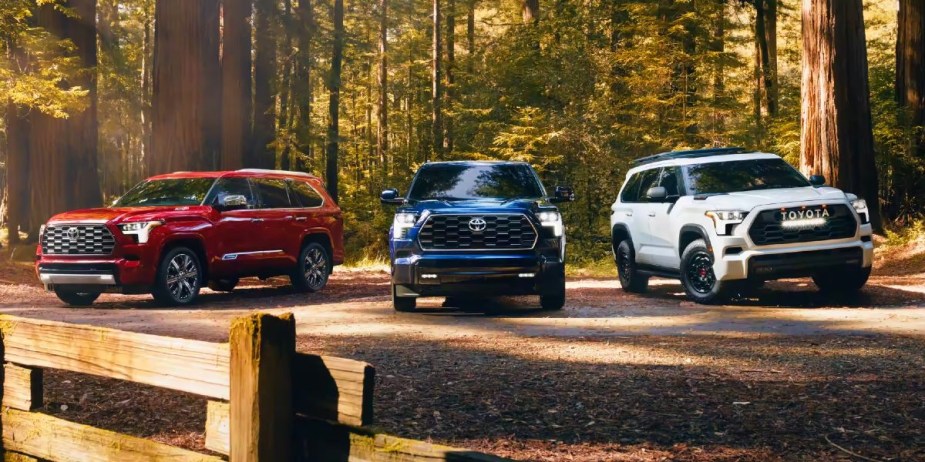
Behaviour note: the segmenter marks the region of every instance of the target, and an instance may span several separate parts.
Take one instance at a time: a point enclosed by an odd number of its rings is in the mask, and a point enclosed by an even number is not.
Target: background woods
[[[832,183],[870,199],[879,196],[885,224],[906,223],[925,211],[925,130],[925,6],[914,0],[685,0],[0,0],[0,95],[3,111],[0,156],[5,173],[5,221],[11,239],[34,239],[38,226],[54,212],[109,202],[145,176],[177,170],[253,167],[305,170],[322,176],[346,213],[352,259],[377,256],[391,215],[378,205],[378,191],[387,186],[406,187],[413,171],[424,161],[443,159],[515,159],[534,163],[549,185],[574,184],[580,198],[565,211],[573,246],[580,258],[601,258],[608,249],[593,238],[607,235],[607,211],[631,159],[662,150],[736,144],[782,154],[806,173],[824,173]]]

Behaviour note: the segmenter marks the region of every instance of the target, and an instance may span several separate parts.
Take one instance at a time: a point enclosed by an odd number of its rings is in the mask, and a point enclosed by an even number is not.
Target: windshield
[[[117,207],[168,206],[183,206],[200,205],[214,182],[215,178],[186,178],[182,179],[169,179],[146,181],[137,185],[120,198],[113,206]]]
[[[532,168],[523,164],[430,164],[421,168],[414,181],[408,196],[409,201],[436,200],[466,200],[490,198],[507,200],[518,199],[538,199],[546,195]]]
[[[692,195],[715,194],[766,189],[805,187],[810,185],[807,179],[794,168],[781,159],[758,159],[750,160],[709,163],[694,165],[686,167],[688,179],[688,193]]]

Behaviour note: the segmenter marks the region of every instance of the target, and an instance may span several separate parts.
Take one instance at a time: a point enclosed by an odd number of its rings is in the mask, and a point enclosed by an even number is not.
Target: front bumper
[[[36,274],[47,290],[54,290],[55,287],[66,286],[71,289],[85,288],[105,292],[130,293],[143,293],[154,284],[156,269],[155,249],[139,245],[128,245],[115,248],[113,256],[88,256],[44,255],[37,251],[35,268]]]

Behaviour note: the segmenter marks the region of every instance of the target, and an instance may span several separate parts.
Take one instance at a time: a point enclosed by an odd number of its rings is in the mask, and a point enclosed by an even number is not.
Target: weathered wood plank
[[[2,402],[3,406],[26,411],[30,411],[42,406],[43,402],[43,375],[41,369],[22,367],[14,364],[6,363],[4,367],[3,393]]]
[[[296,449],[295,460],[301,462],[469,462],[500,462],[510,460],[477,452],[381,434],[365,429],[313,419],[298,419],[296,423]]]
[[[218,453],[228,455],[230,451],[230,426],[229,403],[225,402],[209,401],[207,405],[207,413],[205,433],[205,447],[210,450]]]
[[[295,318],[290,314],[277,317],[262,313],[257,313],[250,316],[236,319],[232,324],[230,335],[231,358],[230,363],[231,391],[230,404],[230,462],[278,462],[291,460],[294,415],[293,408],[292,368],[295,351]]]
[[[5,451],[3,455],[3,462],[40,462],[39,459],[26,455],[9,451]]]
[[[120,379],[227,400],[229,396],[229,345],[120,331],[104,328],[14,317],[0,315],[0,328],[4,337],[6,361],[26,366],[54,368]]]
[[[40,413],[25,412],[13,409],[3,411],[2,434],[3,447],[7,450],[14,451],[54,462],[101,462],[118,461],[132,462],[163,461],[186,462],[219,462],[224,460],[218,457],[205,455],[144,439],[70,422]]]
[[[344,423],[349,425],[366,426],[373,424],[373,401],[375,377],[375,369],[367,363],[348,359],[304,354],[296,354],[293,371],[293,384],[295,388],[294,405],[297,413],[316,418]]]

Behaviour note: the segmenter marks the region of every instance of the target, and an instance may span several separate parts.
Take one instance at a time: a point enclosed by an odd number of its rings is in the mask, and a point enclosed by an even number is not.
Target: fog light
[[[533,278],[535,275],[535,273],[520,273],[519,276],[521,278]]]
[[[422,274],[421,277],[423,279],[436,279],[438,275],[434,274]]]

